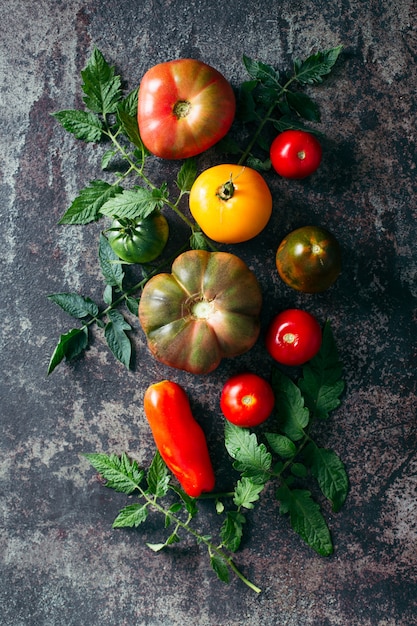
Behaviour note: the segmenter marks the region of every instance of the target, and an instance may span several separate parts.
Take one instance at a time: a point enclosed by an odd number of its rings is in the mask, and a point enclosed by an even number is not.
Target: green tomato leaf
[[[225,428],[225,445],[229,455],[235,460],[233,467],[241,473],[243,477],[249,478],[252,482],[260,485],[264,485],[270,477],[269,471],[271,466],[272,459],[271,455],[267,450],[264,444],[259,444],[256,435],[248,430],[234,425],[226,421]]]
[[[324,76],[328,75],[331,71],[337,60],[344,46],[338,46],[324,51],[320,51],[310,56],[303,61],[296,59],[294,62],[294,74],[299,83],[304,84],[310,84],[322,82]]]
[[[98,116],[92,113],[78,110],[63,110],[52,114],[64,128],[66,130],[74,135],[76,139],[88,142],[99,142],[102,136],[103,126]]]
[[[196,178],[197,174],[197,166],[195,158],[190,158],[185,160],[180,169],[177,176],[176,182],[177,186],[181,192],[185,193],[190,191],[193,184]]]
[[[151,194],[153,201],[156,203],[154,209],[161,209],[165,203],[169,198],[168,186],[166,182],[161,185],[161,188],[156,188],[152,189]]]
[[[318,353],[313,359],[303,366],[303,377],[299,380],[298,384],[303,394],[305,402],[312,416],[322,419],[326,419],[331,411],[340,406],[340,397],[344,389],[344,382],[341,377],[342,375],[342,367],[331,328],[330,323],[326,322],[323,331],[322,345]]]
[[[291,473],[296,477],[301,478],[305,478],[307,475],[307,469],[305,465],[301,463],[292,463],[290,467]]]
[[[172,544],[180,542],[181,540],[177,533],[174,532],[168,537],[165,543],[166,546],[172,545]]]
[[[178,487],[174,485],[169,485],[170,489],[176,493],[181,499],[185,506],[187,512],[192,519],[198,512],[198,509],[196,499],[187,495],[183,490]]]
[[[118,492],[124,493],[128,495],[134,492],[138,488],[144,477],[144,471],[140,468],[135,460],[130,460],[126,453],[122,453],[120,457],[114,454],[109,455],[102,453],[85,453],[84,456],[104,479],[106,482],[106,487],[110,488]]]
[[[90,186],[83,189],[75,199],[59,221],[59,224],[87,224],[97,220],[101,217],[100,212],[102,206],[112,197],[122,192],[122,188],[116,185],[111,185],[106,182],[99,180],[95,180],[90,183]]]
[[[276,433],[265,433],[265,436],[272,450],[277,454],[284,459],[289,459],[295,456],[297,449],[294,443],[287,437],[283,435]]]
[[[106,285],[106,286],[103,292],[103,300],[107,305],[111,305],[113,300],[113,286],[111,285]]]
[[[309,412],[308,408],[304,406],[304,400],[300,390],[294,382],[277,368],[275,366],[272,371],[272,385],[275,395],[278,419],[283,433],[293,441],[298,441],[305,435],[304,430],[309,422]]]
[[[344,503],[349,489],[348,477],[343,463],[337,454],[332,450],[318,447],[314,442],[310,442],[305,451],[305,458],[311,469],[312,474],[317,480],[323,494],[332,504],[332,508],[334,512],[338,512]]]
[[[321,117],[319,108],[317,104],[306,94],[302,93],[295,93],[288,91],[286,95],[287,102],[290,108],[296,112],[300,117],[310,121],[316,122],[320,122]]]
[[[119,102],[118,107],[118,111],[122,110],[127,113],[131,117],[137,117],[138,97],[138,92],[139,88],[137,87],[130,92],[124,99]]]
[[[81,71],[81,76],[83,80],[82,89],[85,93],[84,100],[85,104],[91,111],[105,115],[110,113],[114,113],[121,98],[121,78],[115,74],[114,68],[109,65],[100,51],[95,48],[84,70]]]
[[[117,153],[118,151],[115,149],[110,149],[105,152],[102,157],[101,162],[101,167],[104,171],[105,170],[107,169],[111,161]]]
[[[224,558],[216,554],[212,554],[210,557],[210,563],[212,568],[215,572],[220,581],[228,584],[230,579],[228,565]]]
[[[271,168],[271,160],[268,158],[262,161],[261,159],[251,156],[249,156],[247,160],[247,165],[260,172],[265,172],[270,170]]]
[[[58,343],[51,357],[47,372],[49,376],[57,366],[64,358],[69,361],[79,356],[84,349],[88,346],[88,331],[86,327],[72,329],[67,333],[60,336]]]
[[[101,270],[106,282],[107,287],[117,286],[121,289],[124,277],[124,274],[120,260],[111,247],[106,237],[101,233],[99,241],[99,249],[98,254]],[[110,302],[106,301],[108,304],[112,302],[110,298]],[[106,296],[112,295],[112,292]]]
[[[243,525],[246,521],[246,520],[243,514],[237,511],[228,511],[222,525],[220,533],[223,545],[232,552],[234,552],[239,548],[243,533]]]
[[[285,484],[277,490],[276,496],[280,503],[280,512],[283,514],[289,513],[291,525],[294,531],[314,550],[319,554],[323,556],[329,556],[333,551],[333,546],[329,530],[322,514],[319,505],[311,499],[311,494],[308,490],[291,489]]]
[[[290,116],[289,114],[286,114],[281,117],[273,121],[273,126],[278,132],[282,132],[286,130],[304,130],[312,134],[319,135],[323,134],[315,129],[309,127],[302,122],[302,121]]]
[[[148,547],[154,552],[158,552],[165,548],[167,544],[165,543],[146,543],[147,547]]]
[[[259,496],[265,485],[264,483],[257,484],[247,477],[243,476],[237,483],[234,492],[233,502],[238,507],[242,507],[248,509],[253,509],[254,507],[253,503],[259,500]]]
[[[200,231],[194,231],[190,237],[190,248],[196,250],[206,250],[211,251],[212,249],[205,235]]]
[[[147,505],[139,504],[133,504],[127,506],[121,510],[116,518],[113,523],[113,528],[122,528],[131,527],[129,528],[137,527],[144,522],[147,518],[148,514],[148,510]]]
[[[131,297],[127,297],[126,300],[126,305],[130,313],[131,313],[136,316],[138,315],[139,299]]]
[[[170,477],[167,466],[158,451],[154,456],[148,471],[147,476],[148,486],[151,493],[158,497],[164,497],[168,491]]]
[[[118,361],[119,360],[128,370],[130,366],[131,350],[131,342],[125,331],[131,330],[131,326],[126,321],[119,311],[111,308],[108,313],[109,320],[105,327],[105,336],[108,346]]]
[[[254,122],[258,120],[258,114],[256,110],[254,95],[253,93],[258,84],[258,80],[251,80],[241,83],[239,90],[237,101],[237,107],[236,116],[241,122],[246,123]],[[229,152],[236,153],[241,150],[236,148],[237,152]]]
[[[134,89],[127,97],[119,103],[117,110],[117,117],[120,125],[124,133],[133,144],[139,148],[145,150],[140,136],[137,119],[137,103],[138,89]]]
[[[279,73],[271,66],[262,62],[256,61],[245,55],[243,55],[243,62],[246,69],[249,75],[256,80],[267,86],[274,86],[279,85]]]
[[[125,190],[115,196],[108,199],[100,208],[100,212],[108,217],[127,218],[131,219],[144,218],[150,215],[160,205],[162,190],[150,190],[139,187],[138,188]]]
[[[88,316],[96,317],[99,313],[99,309],[96,303],[88,297],[83,297],[76,293],[59,293],[47,295],[48,299],[52,301],[63,309],[67,313],[73,317],[78,319],[82,319]]]

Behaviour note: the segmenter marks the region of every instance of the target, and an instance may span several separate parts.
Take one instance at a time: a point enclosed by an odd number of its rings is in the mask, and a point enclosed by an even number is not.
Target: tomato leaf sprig
[[[196,174],[196,168],[191,160],[182,164],[182,173],[178,175],[177,182],[179,194],[175,201],[170,200],[166,182],[158,187],[145,174],[145,163],[149,154],[141,140],[136,119],[137,105],[137,87],[124,98],[121,89],[121,77],[117,75],[98,49],[94,49],[90,59],[81,74],[83,81],[84,103],[88,110],[66,110],[52,113],[60,124],[77,139],[87,142],[111,141],[113,145],[112,149],[106,151],[102,158],[101,165],[104,170],[108,169],[116,156],[123,160],[125,171],[117,173],[117,179],[111,184],[100,179],[92,181],[89,186],[81,190],[68,209],[60,219],[60,224],[86,224],[98,220],[103,216],[114,217],[145,218],[156,209],[160,209],[165,205],[174,211],[190,228],[192,232],[200,229],[184,215],[178,207],[180,200],[189,190]],[[129,178],[131,174],[140,179],[141,185],[133,185],[127,189],[122,186]]]
[[[260,589],[246,578],[236,566],[232,556],[240,547],[248,514],[260,501],[263,490],[271,481],[278,484],[276,491],[280,514],[289,516],[291,527],[320,556],[329,556],[334,551],[331,534],[319,504],[304,484],[310,477],[315,480],[323,496],[331,505],[333,512],[338,512],[346,499],[348,491],[348,480],[344,464],[334,450],[319,446],[313,439],[311,431],[316,420],[327,420],[331,411],[339,406],[344,387],[342,368],[329,322],[324,326],[322,347],[319,353],[302,368],[302,375],[297,383],[277,369],[273,369],[273,385],[276,397],[277,417],[270,422],[277,425],[260,435],[225,421],[225,446],[232,460],[233,468],[240,474],[232,491],[220,494],[212,493],[204,494],[198,499],[191,498],[173,483],[167,468],[159,454],[155,455],[148,471],[142,469],[126,455],[84,454],[87,459],[105,480],[105,486],[129,495],[137,494],[141,502],[127,505],[120,511],[113,523],[114,528],[137,527],[146,521],[149,511],[153,510],[165,517],[165,527],[171,529],[164,542],[146,544],[156,553],[180,541],[185,532],[207,548],[211,566],[220,580],[229,584],[231,572],[258,594]],[[217,540],[211,535],[201,534],[190,524],[199,511],[199,502],[204,499],[215,499],[217,513],[223,517]],[[174,501],[167,499],[168,495],[174,496]]]
[[[348,491],[348,478],[344,465],[335,451],[318,446],[310,434],[315,421],[327,419],[330,412],[339,406],[344,383],[341,377],[341,366],[330,324],[325,323],[322,346],[317,356],[303,366],[303,374],[297,384],[277,368],[273,369],[272,383],[276,398],[277,430],[264,433],[266,443],[259,442],[256,434],[227,423],[225,431],[226,448],[234,460],[233,467],[240,473],[246,492],[257,498],[269,480],[277,480],[279,484],[276,494],[281,514],[289,514],[291,526],[312,549],[322,556],[329,556],[333,551],[333,544],[328,526],[317,502],[313,499],[311,491],[300,487],[299,483],[311,477],[315,479],[324,497],[330,502],[333,512],[338,512],[345,501]]]
[[[117,307],[124,305],[131,314],[137,316],[139,300],[134,294],[139,294],[149,278],[166,268],[174,259],[178,253],[167,259],[162,260],[160,264],[156,266],[142,265],[142,279],[137,283],[131,286],[125,285],[125,274],[122,263],[112,249],[106,237],[102,233],[99,240],[98,257],[101,271],[105,284],[103,299],[105,306],[100,309],[99,305],[90,298],[74,293],[65,293],[51,294],[47,297],[69,315],[75,319],[83,322],[81,327],[72,329],[66,333],[61,335],[50,359],[47,372],[48,376],[64,360],[71,361],[80,356],[89,345],[90,337],[89,330],[94,324],[98,327],[104,329],[104,337],[109,348],[116,359],[129,369],[132,351],[132,344],[128,331],[133,330]]]
[[[131,460],[124,452],[120,457],[113,454],[108,455],[100,453],[88,453],[84,455],[105,481],[105,486],[128,495],[136,494],[140,501],[126,506],[119,513],[113,523],[113,528],[136,528],[146,521],[151,510],[163,515],[165,522],[165,528],[170,528],[169,536],[163,542],[146,544],[152,551],[157,552],[181,541],[181,533],[189,533],[199,544],[203,544],[207,549],[211,566],[221,580],[229,581],[229,568],[243,582],[258,594],[261,590],[244,576],[236,566],[231,557],[225,550],[223,545],[216,544],[210,536],[201,534],[191,526],[191,522],[198,512],[197,501],[189,496],[181,489],[170,483],[170,474],[158,451],[152,461],[148,471],[140,468],[135,460]],[[173,494],[176,496],[173,502],[168,497]]]
[[[290,129],[302,129],[317,133],[314,128],[306,126],[305,122],[320,122],[321,118],[319,107],[309,95],[304,92],[298,91],[300,87],[321,83],[333,68],[342,50],[342,45],[310,55],[306,60],[294,59],[292,73],[280,72],[272,66],[243,55],[243,62],[251,79],[239,85],[237,119],[249,134],[250,138],[248,146],[243,150],[234,138],[231,133],[219,144],[221,150],[240,156],[239,164],[245,163],[261,171],[266,171],[270,169],[269,149],[271,144],[271,129],[275,133]]]

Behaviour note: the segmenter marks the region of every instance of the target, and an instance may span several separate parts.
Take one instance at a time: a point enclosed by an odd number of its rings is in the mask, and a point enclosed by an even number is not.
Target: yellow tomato
[[[251,239],[257,235],[264,229],[270,218],[272,211],[272,197],[269,189],[263,177],[255,170],[245,166],[233,164],[221,164],[203,171],[195,181],[190,192],[189,202],[191,214],[202,230],[208,237],[217,242],[224,243],[239,243]]]

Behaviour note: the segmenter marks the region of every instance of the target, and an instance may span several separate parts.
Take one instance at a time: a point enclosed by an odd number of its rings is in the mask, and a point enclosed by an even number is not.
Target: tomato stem
[[[220,186],[217,191],[216,195],[222,200],[226,201],[232,198],[234,194],[235,190],[235,187],[233,183],[232,176],[233,175],[230,175],[230,179]]]
[[[233,572],[244,584],[257,593],[261,593],[262,590],[244,576],[234,563],[232,559],[222,548],[222,544],[219,546],[214,545],[207,536],[201,534],[189,525],[192,518],[190,513],[186,521],[184,521],[168,510],[157,501],[157,496],[152,497],[137,484],[137,489],[148,505],[152,507],[176,524],[176,528],[181,528],[191,534],[196,539],[198,543],[204,543],[208,549],[210,555],[216,553],[230,568]]]
[[[190,112],[192,107],[190,102],[188,101],[177,101],[174,106],[173,108],[173,112],[175,116],[179,119],[184,118],[188,116]]]
[[[129,169],[125,174],[119,178],[119,181],[124,179],[131,171],[135,171],[140,178],[147,184],[150,189],[156,190],[157,186],[148,178],[144,172],[145,153],[143,145],[141,146],[142,152],[142,162],[141,166],[132,160],[129,154],[117,139],[117,134],[115,134],[108,128],[105,132],[119,151],[124,159],[129,163]],[[166,198],[163,202],[181,218],[193,232],[196,230],[195,224],[184,215],[177,205],[183,194],[180,194],[176,203],[173,203]]]

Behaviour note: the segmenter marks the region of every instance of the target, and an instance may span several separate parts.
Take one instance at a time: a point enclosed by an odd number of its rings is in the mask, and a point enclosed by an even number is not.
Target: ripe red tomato
[[[295,179],[301,179],[307,177],[317,170],[321,162],[322,156],[322,148],[320,143],[316,137],[308,132],[300,130],[286,130],[277,136],[270,146],[270,158],[273,167],[278,174],[286,178]]]
[[[230,128],[234,118],[236,106],[235,96],[231,86],[221,73],[205,63],[191,59],[179,59],[155,65],[145,73],[140,84],[138,99],[138,126],[143,143],[150,152],[159,157],[166,159],[184,159],[198,154],[208,149],[224,137]]]
[[[252,373],[242,373],[231,377],[225,384],[221,392],[220,405],[222,411],[226,419],[230,422],[241,427],[253,427],[258,425],[265,421],[271,414],[273,410],[275,402],[275,397],[271,386],[264,378]]]
[[[314,293],[323,292],[333,284],[341,272],[341,251],[337,240],[330,232],[323,228],[315,226],[304,226],[291,232],[281,241],[276,254],[276,265],[279,275],[286,284],[296,290],[307,293]]]
[[[266,337],[266,347],[270,355],[278,362],[284,365],[297,366],[304,364],[315,356],[318,352],[320,348],[322,339],[322,331],[317,319],[307,312],[299,309],[288,309],[280,313],[274,317],[268,329]]]

